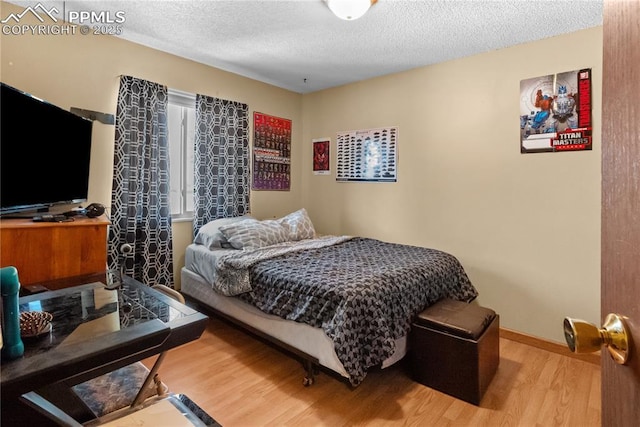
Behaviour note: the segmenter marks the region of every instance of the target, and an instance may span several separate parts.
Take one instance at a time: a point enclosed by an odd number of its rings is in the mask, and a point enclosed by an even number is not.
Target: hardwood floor
[[[299,362],[219,319],[212,318],[204,334],[199,340],[170,351],[160,370],[161,379],[169,386],[171,392],[186,394],[225,427],[244,426],[347,426],[356,425],[379,426],[389,425],[446,426],[600,426],[600,366],[501,338],[501,359],[499,369],[479,407],[461,401],[412,381],[403,362],[386,369],[369,373],[363,383],[355,388],[323,372],[316,376],[316,383],[309,388],[302,385],[304,370]]]

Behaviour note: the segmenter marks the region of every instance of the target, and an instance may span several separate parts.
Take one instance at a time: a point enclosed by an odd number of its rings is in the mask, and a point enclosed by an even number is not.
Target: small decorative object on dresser
[[[38,311],[27,311],[20,313],[20,332],[22,337],[27,338],[40,336],[51,331],[51,321],[53,318],[52,314],[48,312]]]

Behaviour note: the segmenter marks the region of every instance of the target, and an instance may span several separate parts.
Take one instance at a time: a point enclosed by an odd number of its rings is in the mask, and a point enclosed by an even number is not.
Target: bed
[[[357,236],[317,236],[306,211],[302,209],[277,220],[259,220],[249,217],[226,218],[213,221],[202,227],[191,245],[187,247],[184,266],[181,273],[181,291],[189,299],[271,340],[302,357],[306,368],[305,385],[313,384],[313,373],[321,366],[343,377],[353,386],[360,385],[370,368],[385,368],[401,359],[407,351],[407,337],[413,316],[444,297],[469,302],[476,298],[477,292],[469,280],[462,266],[454,256],[438,250],[386,242]]]

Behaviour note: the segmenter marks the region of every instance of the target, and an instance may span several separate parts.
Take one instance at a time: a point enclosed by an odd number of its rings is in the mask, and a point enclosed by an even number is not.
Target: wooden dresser
[[[74,217],[72,222],[34,222],[29,219],[0,219],[0,267],[14,265],[17,269],[21,286],[46,283],[49,289],[57,289],[67,287],[74,283],[57,280],[63,278],[88,275],[103,272],[107,269],[107,236],[109,221],[104,215],[96,218]]]

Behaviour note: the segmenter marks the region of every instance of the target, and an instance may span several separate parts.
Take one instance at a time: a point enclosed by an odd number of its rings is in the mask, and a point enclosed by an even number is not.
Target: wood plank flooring
[[[186,394],[225,427],[246,426],[473,426],[600,426],[600,366],[501,338],[501,359],[499,369],[479,407],[461,401],[412,381],[404,362],[369,374],[361,385],[355,388],[321,371],[312,387],[302,386],[304,371],[299,362],[219,319],[212,318],[204,334],[199,340],[170,351],[160,370],[160,376],[172,392]]]

